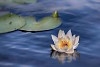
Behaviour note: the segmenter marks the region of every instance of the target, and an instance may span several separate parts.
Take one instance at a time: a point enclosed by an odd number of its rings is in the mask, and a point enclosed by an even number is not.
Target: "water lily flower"
[[[53,40],[55,45],[51,44],[51,48],[56,51],[60,52],[69,53],[74,53],[74,49],[76,49],[78,47],[79,43],[79,36],[76,37],[74,34],[73,37],[70,29],[67,33],[66,35],[65,32],[63,30],[59,30],[58,37],[54,36],[56,35],[50,35],[52,36],[52,40]]]

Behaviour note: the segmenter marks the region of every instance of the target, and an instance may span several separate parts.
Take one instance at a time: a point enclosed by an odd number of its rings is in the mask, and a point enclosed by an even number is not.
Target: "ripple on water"
[[[0,62],[0,66],[3,67],[36,67],[32,65],[30,65],[20,64],[16,63],[4,62]]]

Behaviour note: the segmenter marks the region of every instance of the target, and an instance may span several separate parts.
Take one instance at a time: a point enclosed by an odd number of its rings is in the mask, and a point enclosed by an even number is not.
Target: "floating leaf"
[[[48,17],[44,17],[44,18],[37,22],[36,22],[35,18],[31,17],[27,17],[25,18],[26,22],[26,25],[19,30],[32,31],[41,31],[53,29],[57,27],[61,24],[60,18],[58,18],[58,12],[56,11],[51,15],[53,16]]]
[[[15,3],[21,4],[28,3],[36,3],[37,0],[0,0],[0,5],[8,4]]]
[[[0,0],[0,5],[12,3],[12,0]]]
[[[26,19],[25,17],[26,23],[26,25],[19,30],[32,31],[41,31],[53,29],[57,27],[61,24],[61,22],[59,18],[47,17],[44,18],[37,22],[35,20],[33,17],[27,17]]]
[[[0,16],[0,33],[3,33],[13,31],[18,29],[19,28],[20,28],[25,25],[25,21],[24,18],[13,14],[6,14],[8,15]]]
[[[29,3],[34,3],[38,0],[11,0],[15,3],[20,3],[18,4],[22,3],[20,4]]]

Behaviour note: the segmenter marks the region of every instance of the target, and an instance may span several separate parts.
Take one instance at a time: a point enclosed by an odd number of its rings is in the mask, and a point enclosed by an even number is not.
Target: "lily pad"
[[[0,5],[2,5],[12,3],[12,0],[0,0]]]
[[[55,11],[52,16],[46,17],[45,17],[39,21],[36,21],[35,18],[31,17],[25,17],[26,23],[27,24],[20,29],[20,30],[31,31],[41,31],[53,29],[59,26],[60,24],[61,26],[61,21],[59,17],[58,19],[58,15],[57,11]]]
[[[6,14],[8,15],[0,16],[0,33],[3,33],[13,31],[18,29],[25,25],[25,21],[24,18],[17,15],[11,14]]]
[[[15,3],[23,4],[26,3],[36,3],[37,0],[11,0]]]
[[[9,4],[14,3],[19,4],[32,3],[36,3],[37,0],[0,0],[0,5]]]
[[[61,22],[59,18],[47,17],[44,18],[37,22],[35,20],[33,17],[29,17],[25,19],[26,21],[26,25],[21,28],[20,30],[31,31],[41,31],[53,29],[57,27],[61,24]]]

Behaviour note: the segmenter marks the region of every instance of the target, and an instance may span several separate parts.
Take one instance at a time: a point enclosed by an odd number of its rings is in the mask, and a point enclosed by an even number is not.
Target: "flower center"
[[[65,39],[59,39],[58,46],[61,50],[62,49],[65,47],[68,47],[69,50],[71,47],[71,43],[69,39],[68,41]]]

